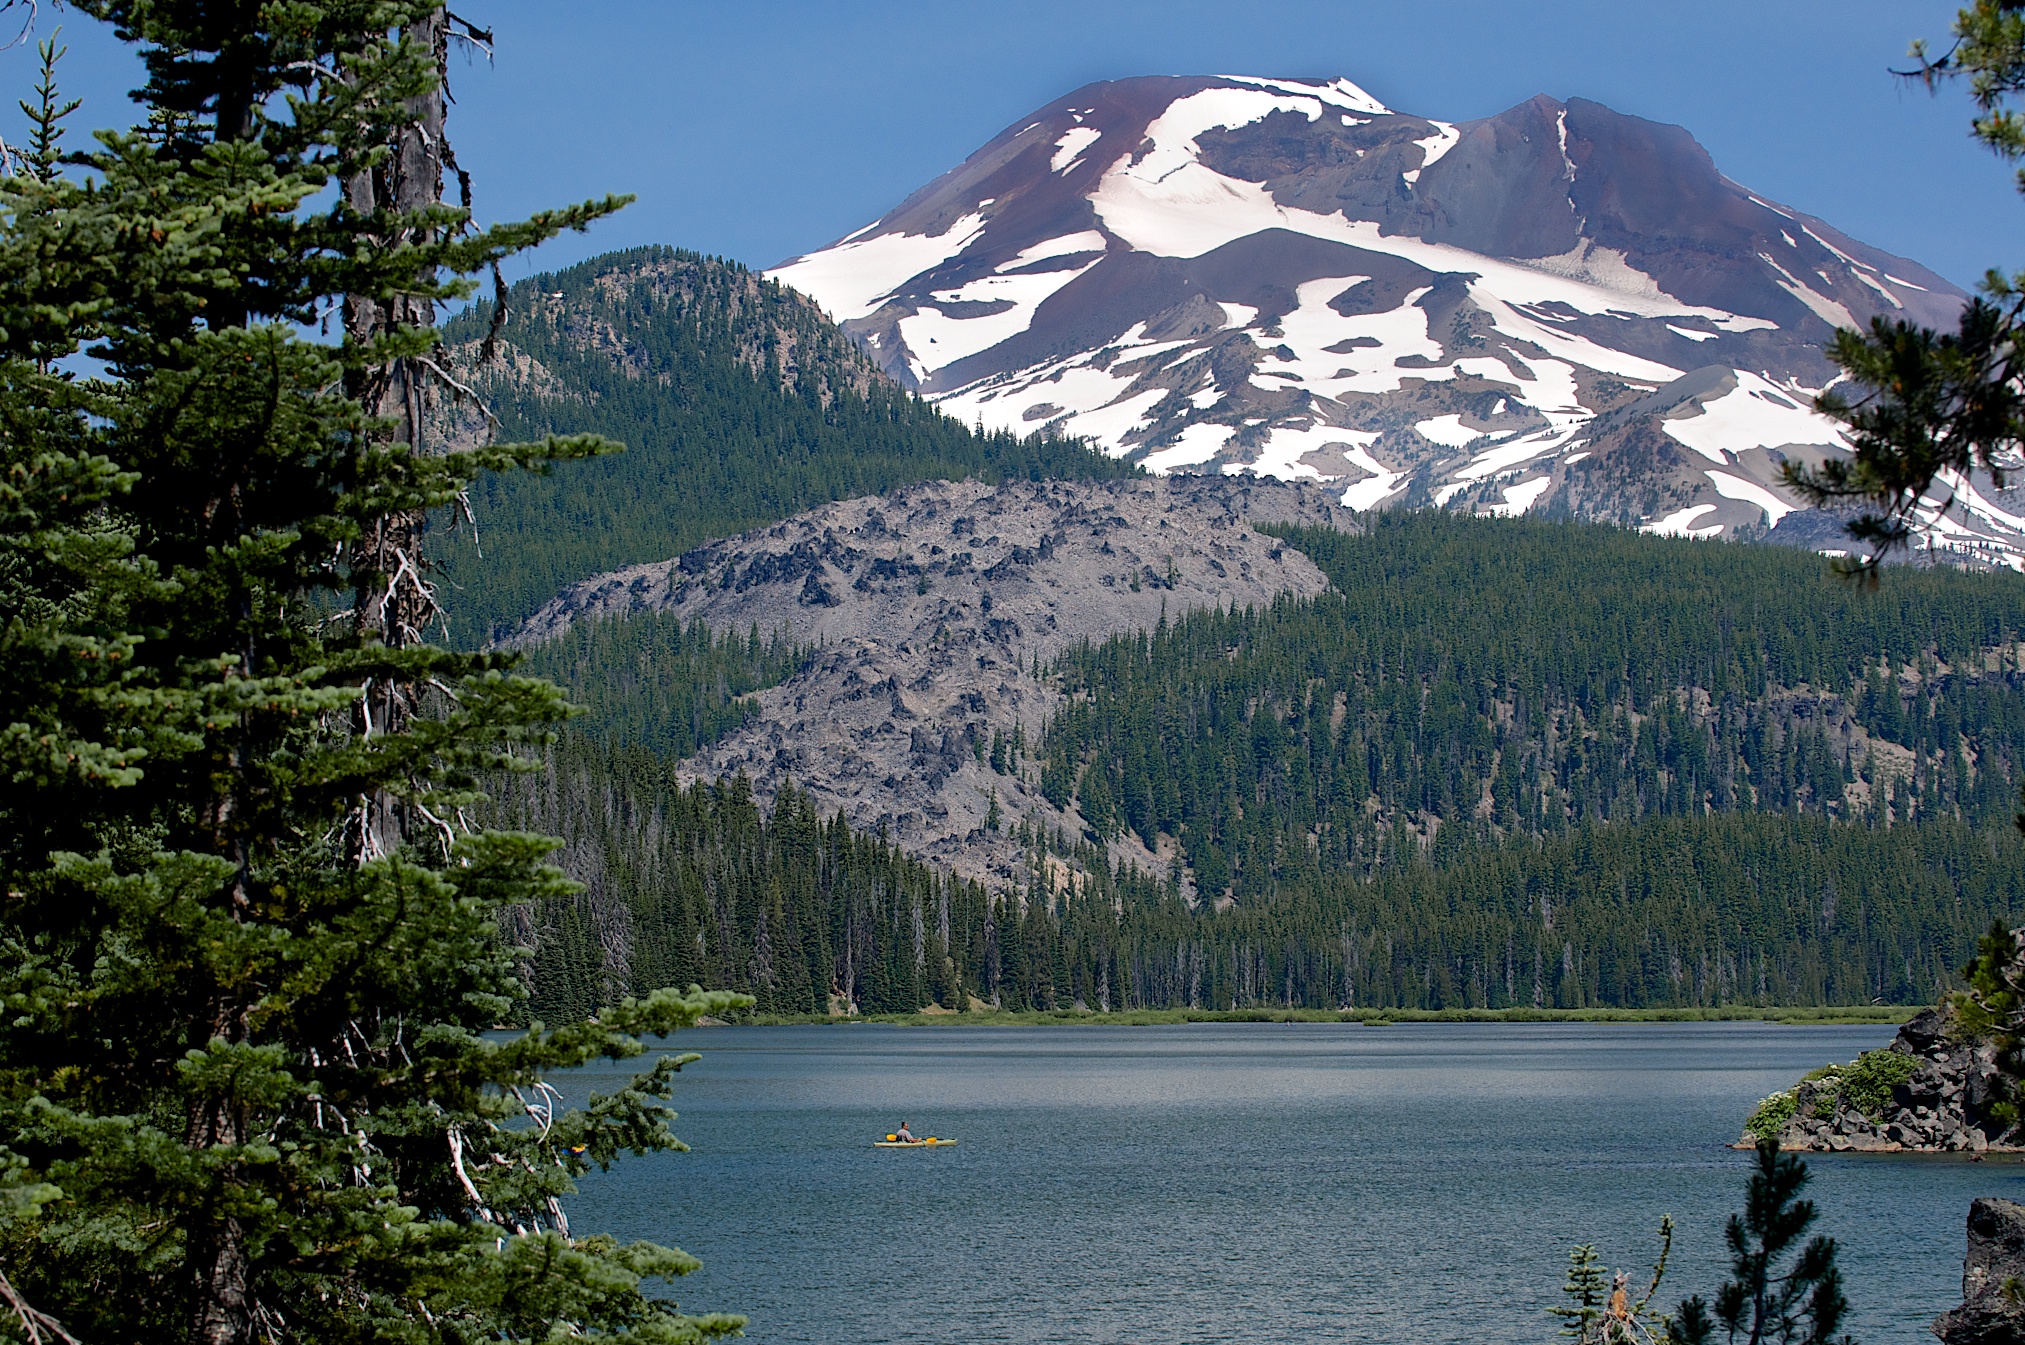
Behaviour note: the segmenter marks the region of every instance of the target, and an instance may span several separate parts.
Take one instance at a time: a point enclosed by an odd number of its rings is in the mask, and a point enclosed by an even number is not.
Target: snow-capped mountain
[[[1965,296],[1941,277],[1729,182],[1686,130],[1622,115],[1591,101],[1536,98],[1484,121],[1449,123],[1391,111],[1352,83],[1242,77],[1148,77],[1090,85],[1027,118],[869,226],[769,273],[814,298],[893,375],[965,419],[1027,432],[1052,425],[1158,469],[1226,470],[1334,480],[1351,507],[1429,503],[1489,512],[1571,513],[1676,534],[1787,537],[1833,549],[1840,526],[1797,506],[1779,484],[1780,461],[1841,451],[1839,428],[1810,409],[1812,396],[1837,375],[1820,350],[1834,329],[1888,312],[1947,327]],[[2014,565],[2025,552],[2025,521],[1975,483],[1956,482],[1959,507],[1938,522],[1938,545]]]

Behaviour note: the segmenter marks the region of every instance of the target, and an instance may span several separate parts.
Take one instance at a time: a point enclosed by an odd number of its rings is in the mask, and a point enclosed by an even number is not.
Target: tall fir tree
[[[588,437],[435,452],[422,433],[431,400],[456,391],[435,374],[433,314],[502,257],[617,208],[611,198],[484,230],[438,196],[445,11],[421,0],[337,0],[252,6],[219,0],[84,0],[75,7],[141,49],[147,122],[66,161],[55,144],[65,105],[46,79],[29,146],[0,183],[0,817],[0,1292],[19,1309],[0,1331],[47,1339],[257,1341],[698,1340],[735,1330],[738,1318],[689,1315],[643,1286],[695,1267],[683,1252],[572,1232],[561,1204],[578,1176],[624,1152],[676,1148],[663,1104],[686,1057],[671,1054],[584,1111],[559,1108],[542,1075],[592,1060],[640,1055],[644,1039],[749,1003],[743,996],[656,990],[562,1029],[489,1036],[525,1002],[501,914],[567,891],[543,837],[474,826],[480,778],[517,767],[516,746],[541,741],[565,709],[558,692],[494,657],[450,653],[423,642],[428,580],[415,566],[418,519],[453,503],[482,471],[533,467],[607,447]],[[335,345],[303,335],[327,314],[345,319]],[[104,372],[79,375],[65,361],[88,348]]]

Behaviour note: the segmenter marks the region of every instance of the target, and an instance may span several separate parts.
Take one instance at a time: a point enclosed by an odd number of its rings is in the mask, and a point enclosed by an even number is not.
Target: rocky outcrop
[[[1905,1024],[1887,1049],[1867,1053],[1847,1066],[1831,1066],[1811,1074],[1792,1089],[1763,1100],[1737,1147],[1753,1147],[1759,1133],[1776,1132],[1782,1149],[1827,1152],[1950,1152],[2025,1151],[2025,1133],[1991,1114],[2003,1088],[1994,1045],[1965,1038],[1947,1012],[1930,1008]]]
[[[1355,517],[1327,492],[1301,484],[1220,474],[1101,482],[927,482],[877,497],[839,502],[659,564],[634,567],[575,585],[528,620],[515,644],[556,638],[576,619],[646,610],[668,611],[720,630],[784,631],[817,651],[794,678],[757,694],[752,719],[681,766],[689,779],[744,773],[764,803],[789,781],[861,830],[882,831],[915,855],[977,878],[1003,882],[1024,876],[1023,852],[1012,831],[1021,821],[1077,837],[1086,829],[1074,806],[1057,810],[1040,791],[1038,764],[1014,759],[995,767],[991,744],[1036,739],[1061,701],[1045,667],[1066,649],[1214,606],[1264,606],[1283,594],[1318,595],[1328,582],[1309,557],[1255,528],[1265,522],[1355,528]],[[1155,855],[1130,835],[1110,841],[1110,860],[1164,873],[1174,857],[1168,845]]]
[[[2002,1199],[1980,1197],[1972,1202],[1967,1225],[1967,1248],[1963,1278],[1964,1304],[1937,1317],[1931,1329],[1946,1345],[2017,1345],[2025,1340],[2025,1205]]]

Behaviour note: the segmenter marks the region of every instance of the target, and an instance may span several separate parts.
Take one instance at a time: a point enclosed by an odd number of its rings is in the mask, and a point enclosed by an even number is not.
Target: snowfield
[[[1813,410],[1813,396],[1836,375],[1820,353],[1829,332],[1886,311],[1940,324],[1962,297],[1942,279],[1722,179],[1687,135],[1583,102],[1536,99],[1483,122],[1449,123],[1393,112],[1353,83],[1235,76],[1152,78],[1091,86],[1027,119],[895,211],[840,242],[768,272],[812,297],[894,374],[970,424],[1081,435],[1154,471],[1212,470],[1331,482],[1360,511],[1400,500],[1415,479],[1435,505],[1504,515],[1566,505],[1674,537],[1761,536],[1805,509],[1782,482],[1782,464],[1847,451],[1841,426]],[[2025,554],[2025,512],[1982,482],[1958,482],[1927,508],[1938,549],[2018,567]],[[1710,201],[1712,239],[1751,219],[1756,246],[1695,249],[1697,200]],[[1649,238],[1623,222],[1648,198],[1667,231]]]

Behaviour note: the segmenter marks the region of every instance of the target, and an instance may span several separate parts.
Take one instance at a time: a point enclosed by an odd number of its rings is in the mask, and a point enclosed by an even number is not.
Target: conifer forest
[[[1973,201],[1932,184],[1945,147],[1923,124],[1833,182],[1854,114],[1794,149],[1793,103],[1841,88],[1807,62],[1880,31],[1866,7],[1709,5],[1673,22],[1533,9],[1429,28],[1426,5],[1300,1],[1248,10],[1115,0],[1097,20],[1059,2],[893,7],[487,4],[482,25],[436,0],[0,0],[0,611],[0,1345],[706,1345],[713,1341],[1325,1339],[1670,1345],[1881,1345],[1930,1321],[1946,1345],[2025,1341],[2025,1207],[1968,1190],[2016,1180],[2025,1131],[2025,278],[1912,260],[1741,185],[1733,169],[1929,242]],[[1902,77],[1971,94],[1980,147],[2025,163],[2025,0],[1973,0]],[[1309,76],[1131,74],[1149,63],[1211,68],[1237,50],[1269,64],[1375,66]],[[1542,92],[1614,44],[1618,108]],[[1835,1151],[1834,1195],[1817,1211],[1798,1150]],[[1657,1225],[1650,1272],[1613,1269]]]
[[[897,1012],[943,1007],[1635,1007],[1930,1002],[1992,919],[2012,917],[2025,875],[2025,847],[2012,823],[2025,730],[2019,692],[2025,580],[1906,568],[1875,592],[1840,583],[1803,552],[1654,539],[1596,526],[1469,519],[1429,513],[1376,518],[1365,533],[1287,532],[1331,577],[1330,592],[1257,610],[1203,612],[1066,655],[1053,673],[1070,696],[1054,722],[974,748],[1001,773],[1027,772],[1089,822],[1077,836],[1000,819],[1032,853],[1032,874],[1091,873],[1000,889],[929,871],[877,836],[856,836],[791,793],[762,809],[737,779],[680,786],[669,766],[738,721],[742,697],[791,673],[799,655],[781,635],[710,632],[657,614],[585,623],[530,657],[588,705],[540,781],[515,783],[516,823],[566,837],[565,865],[589,887],[528,914],[535,1002],[546,1014],[575,1014],[616,989],[688,978],[753,993],[760,1013]],[[1180,843],[1166,872],[1107,866],[1103,841],[1124,831]]]

